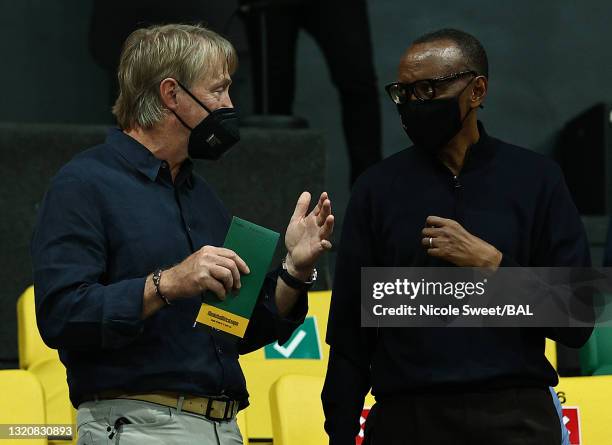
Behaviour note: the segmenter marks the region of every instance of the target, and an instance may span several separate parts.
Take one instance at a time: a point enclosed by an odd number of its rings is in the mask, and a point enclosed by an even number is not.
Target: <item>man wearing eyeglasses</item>
[[[331,352],[322,398],[331,445],[354,444],[365,394],[371,389],[377,400],[365,424],[365,443],[372,445],[416,444],[560,445],[561,427],[549,387],[558,384],[557,374],[544,355],[546,336],[569,346],[580,347],[589,337],[591,330],[558,328],[537,329],[503,328],[360,328],[360,276],[362,267],[419,267],[462,266],[494,269],[507,266],[590,266],[590,257],[584,229],[559,169],[550,159],[489,136],[477,115],[487,95],[489,71],[486,52],[478,40],[465,32],[446,28],[423,36],[414,41],[400,60],[398,80],[385,88],[401,116],[401,123],[415,146],[397,153],[365,172],[356,183],[347,209],[337,261],[327,337]]]

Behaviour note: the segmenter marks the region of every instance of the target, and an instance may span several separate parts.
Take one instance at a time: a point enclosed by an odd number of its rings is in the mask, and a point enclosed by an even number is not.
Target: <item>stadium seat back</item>
[[[612,394],[612,376],[592,376],[588,377],[561,377],[556,390],[562,403],[564,411],[564,422],[570,433],[570,444],[607,444],[612,443],[612,410],[610,410],[610,394]]]
[[[240,363],[245,375],[249,394],[250,405],[245,411],[249,437],[261,440],[272,438],[272,426],[270,416],[269,394],[272,384],[281,377],[288,374],[310,375],[324,378],[326,371],[329,352],[329,347],[325,342],[325,338],[331,295],[331,291],[309,292],[309,310],[308,317],[303,326],[298,328],[291,339],[281,347],[272,345],[240,357]]]
[[[29,286],[19,298],[17,302],[18,345],[19,357],[19,365],[21,369],[28,369],[33,365],[53,359],[59,361],[59,357],[57,351],[48,347],[43,341],[41,337],[37,326],[36,319],[34,291],[33,286]]]
[[[66,425],[73,424],[73,408],[69,398],[69,393],[66,376],[66,370],[63,364],[57,359],[51,359],[46,361],[37,363],[29,368],[29,371],[36,376],[43,388],[46,411],[46,420],[48,424],[61,425]],[[51,444],[65,444],[70,442],[62,441],[50,441]]]
[[[8,425],[23,424],[45,425],[45,411],[43,390],[37,379],[31,372],[23,370],[0,370],[0,424]],[[48,443],[46,438],[17,439],[13,442],[22,445],[43,445]]]
[[[270,402],[274,445],[321,445],[327,443],[328,439],[324,429],[324,416],[320,396],[325,378],[317,376],[287,375],[277,380],[271,387],[270,396]]]

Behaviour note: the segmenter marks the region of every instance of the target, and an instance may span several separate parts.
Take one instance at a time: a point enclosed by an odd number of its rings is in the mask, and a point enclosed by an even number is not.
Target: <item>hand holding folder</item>
[[[244,335],[264,281],[265,277],[274,254],[279,237],[278,233],[238,218],[234,217],[224,243],[223,247],[234,251],[247,263],[250,273],[240,277],[241,287],[236,294],[228,293],[225,299],[221,301],[212,291],[207,291],[203,297],[203,302],[195,322],[203,324],[242,338]]]

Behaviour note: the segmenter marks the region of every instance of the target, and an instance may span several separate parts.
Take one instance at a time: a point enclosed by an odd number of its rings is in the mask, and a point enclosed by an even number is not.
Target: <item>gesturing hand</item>
[[[316,206],[311,212],[307,214],[311,199],[310,193],[304,191],[298,199],[295,209],[288,226],[285,237],[285,244],[288,252],[287,259],[287,266],[290,274],[305,281],[309,278],[317,260],[323,252],[330,249],[332,245],[329,239],[333,231],[334,217],[331,212],[331,203],[326,192],[322,193]]]

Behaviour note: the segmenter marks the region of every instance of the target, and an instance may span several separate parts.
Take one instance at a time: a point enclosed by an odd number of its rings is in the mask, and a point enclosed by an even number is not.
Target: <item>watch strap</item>
[[[313,281],[305,282],[293,276],[285,269],[281,267],[279,271],[279,276],[287,286],[297,290],[308,290],[313,285]]]

